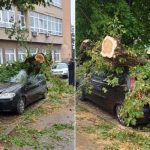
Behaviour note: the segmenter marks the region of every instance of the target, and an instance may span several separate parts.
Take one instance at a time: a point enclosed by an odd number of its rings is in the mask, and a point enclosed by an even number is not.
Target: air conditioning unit
[[[48,31],[46,34],[46,37],[49,37],[51,35]]]
[[[33,37],[36,37],[38,34],[38,32],[33,31],[32,34]]]

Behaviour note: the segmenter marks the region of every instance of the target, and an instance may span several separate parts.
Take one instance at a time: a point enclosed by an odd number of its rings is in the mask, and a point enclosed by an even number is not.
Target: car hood
[[[0,93],[4,93],[15,92],[21,88],[23,86],[21,84],[15,83],[0,83]]]

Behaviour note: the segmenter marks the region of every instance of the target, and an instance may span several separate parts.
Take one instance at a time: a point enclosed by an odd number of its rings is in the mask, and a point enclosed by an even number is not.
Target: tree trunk
[[[102,44],[102,48],[101,53],[102,57],[104,57],[110,62],[114,65],[121,66],[129,66],[144,65],[147,61],[138,57],[136,57],[128,53],[129,52],[122,47],[119,39],[116,39],[112,37],[108,36],[106,36],[103,41]]]

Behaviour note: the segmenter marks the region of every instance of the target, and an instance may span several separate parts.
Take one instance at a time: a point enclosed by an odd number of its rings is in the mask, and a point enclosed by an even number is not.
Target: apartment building
[[[11,62],[18,60],[23,60],[27,56],[27,52],[25,48],[20,46],[16,40],[14,39],[16,38],[9,39],[8,36],[5,31],[6,28],[11,28],[12,26],[15,22],[19,23],[20,28],[27,28],[29,32],[28,43],[28,44],[30,48],[30,53],[32,54],[36,54],[37,52],[41,52],[46,53],[47,51],[51,51],[52,53],[52,57],[55,62],[68,62],[72,55],[71,40],[71,23],[70,0],[53,0],[53,1],[50,6],[42,7],[44,6],[35,6],[35,10],[31,11],[21,11],[16,9],[18,8],[13,8],[10,10],[0,10],[0,64]]]

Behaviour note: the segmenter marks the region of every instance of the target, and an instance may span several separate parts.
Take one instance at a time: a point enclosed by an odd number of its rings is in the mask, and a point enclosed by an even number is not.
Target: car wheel
[[[122,125],[126,126],[125,117],[124,119],[121,115],[121,110],[122,106],[123,105],[119,104],[115,107],[115,111],[117,119]]]
[[[17,104],[17,112],[18,114],[22,114],[24,112],[25,108],[25,102],[24,98],[20,98]]]

